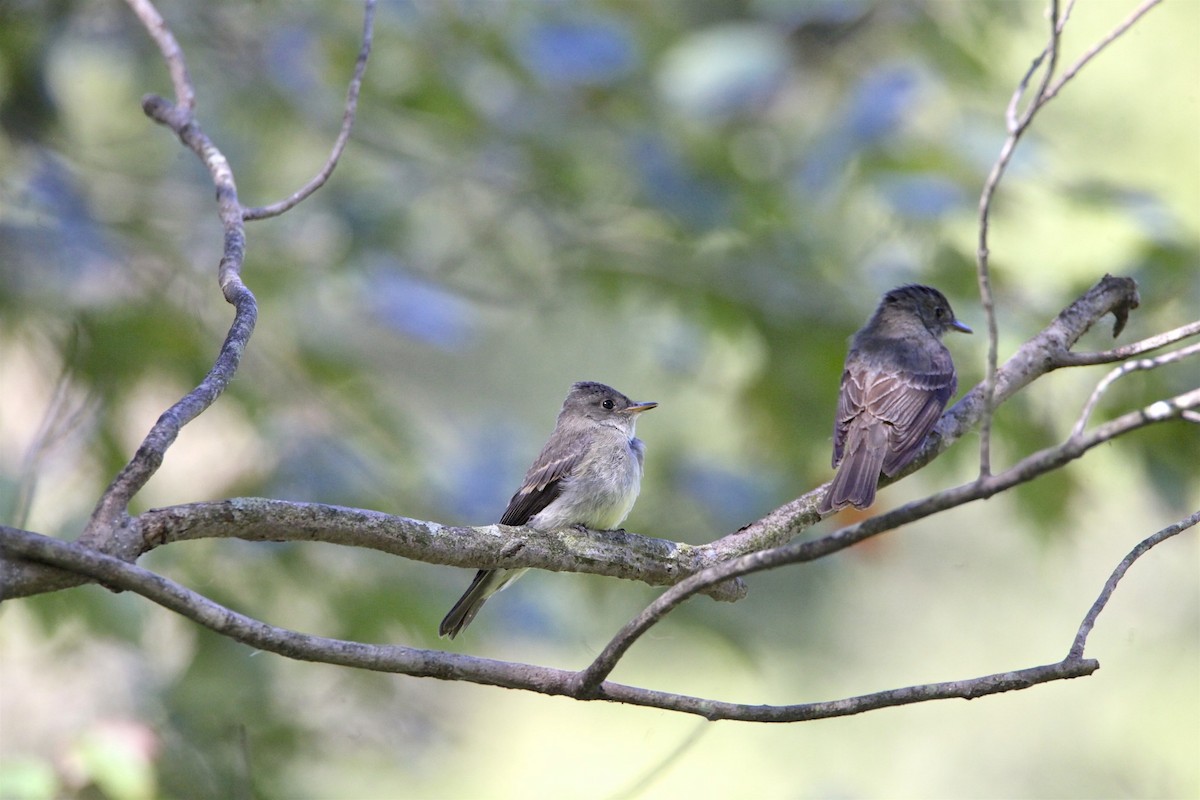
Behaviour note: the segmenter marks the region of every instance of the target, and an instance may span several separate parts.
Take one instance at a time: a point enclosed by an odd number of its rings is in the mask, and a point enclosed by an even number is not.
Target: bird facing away
[[[499,523],[551,531],[577,525],[596,530],[614,529],[624,521],[639,494],[643,471],[644,443],[634,436],[638,414],[658,406],[656,402],[635,402],[609,386],[594,382],[576,382],[566,397],[552,433],[503,513]],[[525,569],[482,569],[439,626],[439,636],[453,638],[471,622],[487,599],[523,574]]]
[[[844,367],[834,427],[833,465],[838,471],[819,508],[822,515],[852,505],[861,510],[873,504],[880,474],[893,476],[915,457],[958,385],[951,355],[940,339],[949,330],[971,333],[971,328],[957,320],[945,296],[934,288],[913,284],[889,290],[866,325],[853,336]]]

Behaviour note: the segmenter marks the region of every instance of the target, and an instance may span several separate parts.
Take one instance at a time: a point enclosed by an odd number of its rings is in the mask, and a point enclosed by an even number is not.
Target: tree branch
[[[259,220],[277,216],[291,209],[311,195],[325,184],[334,171],[349,140],[356,116],[358,98],[372,46],[374,17],[376,0],[366,0],[365,5],[362,41],[352,78],[348,87],[341,127],[329,157],[316,176],[286,199],[269,205],[243,209],[243,219],[247,221]]]
[[[990,279],[988,239],[991,207],[995,193],[1019,142],[1039,111],[1092,59],[1121,36],[1160,0],[1146,0],[1128,17],[1088,50],[1058,81],[1052,82],[1058,61],[1060,38],[1074,5],[1072,0],[1060,19],[1058,0],[1050,0],[1048,11],[1050,26],[1049,40],[1042,53],[1037,56],[1010,99],[1006,112],[1008,134],[983,186],[979,203],[979,230],[977,254],[977,278],[981,301],[987,319],[988,347],[983,393],[984,410],[980,424],[980,476],[985,477],[991,473],[991,439],[992,421],[996,404],[994,394],[998,356],[998,328]],[[1046,64],[1038,90],[1021,115],[1016,115],[1020,99],[1025,93],[1032,78],[1045,60]]]
[[[127,0],[128,5],[138,18],[159,49],[170,73],[177,105],[189,113],[194,112],[196,105],[195,91],[190,77],[183,52],[164,19],[150,0]]]
[[[302,503],[256,498],[239,498],[154,509],[127,520],[127,539],[138,542],[128,562],[157,547],[176,542],[213,538],[232,538],[258,542],[311,541],[371,549],[426,563],[465,567],[536,568],[551,571],[588,573],[640,581],[652,586],[673,586],[681,576],[697,572],[724,557],[721,551],[619,531],[546,531],[508,526],[454,527],[366,510],[311,503]],[[11,568],[0,574],[0,601],[49,591],[41,585],[48,571],[31,565],[5,564]],[[736,581],[711,588],[708,593],[716,600],[737,601],[748,592],[743,582]],[[68,575],[70,586],[85,582],[81,577]]]
[[[1169,331],[1130,344],[1104,351],[1080,353],[1066,352],[1056,356],[1053,364],[1055,368],[1113,363],[1146,353],[1188,338],[1200,334],[1200,319]]]
[[[234,320],[212,368],[200,384],[160,416],[130,461],[104,492],[93,512],[80,541],[94,547],[107,546],[112,533],[126,526],[128,503],[161,466],[164,455],[183,427],[210,406],[224,390],[236,371],[257,319],[257,302],[240,278],[245,255],[245,236],[233,173],[225,157],[204,133],[188,108],[149,94],[143,100],[143,109],[150,118],[171,129],[204,163],[216,188],[218,211],[224,234],[223,254],[218,267],[218,280],[226,301],[235,307]],[[127,550],[129,541],[116,543],[117,551]]]
[[[125,562],[70,543],[0,526],[0,551],[85,574],[108,585],[134,592],[211,630],[252,647],[299,660],[445,680],[457,680],[585,700],[603,700],[700,715],[710,720],[727,719],[767,722],[797,721],[847,715],[884,707],[955,697],[970,698],[1028,687],[1039,683],[1090,674],[1100,665],[1090,659],[993,675],[969,680],[909,687],[836,701],[783,706],[765,706],[722,702],[606,682],[586,695],[579,692],[577,672],[395,645],[373,645],[310,635],[272,626],[238,613],[168,579]]]
[[[1042,450],[1023,459],[1008,470],[909,503],[896,509],[835,531],[819,539],[794,543],[752,553],[719,564],[687,578],[665,592],[622,628],[587,669],[581,673],[581,690],[585,693],[602,682],[637,639],[688,598],[708,587],[730,579],[790,564],[816,560],[878,535],[939,512],[994,495],[1060,467],[1081,456],[1095,446],[1142,427],[1181,417],[1185,410],[1200,407],[1199,388],[1164,401],[1160,401],[1111,421],[1090,432],[1072,436],[1059,446]]]
[[[1150,370],[1182,360],[1200,352],[1200,342],[1181,349],[1152,358],[1140,359],[1126,362],[1108,373],[1097,385],[1085,405],[1072,431],[1072,436],[1079,436],[1085,428],[1096,406],[1111,384],[1121,377],[1136,371]]]
[[[725,719],[762,722],[795,722],[856,714],[880,708],[951,698],[972,699],[992,694],[1025,689],[1041,683],[1090,675],[1100,667],[1096,660],[1083,658],[1083,646],[1088,632],[1129,566],[1148,550],[1199,521],[1200,512],[1146,539],[1123,560],[1084,619],[1068,656],[1061,662],[963,680],[911,686],[832,701],[775,706],[732,703],[606,682],[593,686],[586,680],[588,672],[575,672],[394,645],[373,645],[314,636],[268,625],[228,609],[163,577],[77,545],[0,525],[0,553],[33,559],[87,575],[106,584],[133,591],[216,632],[253,647],[295,659],[422,677],[456,680],[590,700],[622,703],[692,714],[711,720]]]
[[[1118,584],[1135,561],[1158,544],[1200,523],[1200,510],[1188,517],[1164,528],[1140,542],[1114,569],[1101,592],[1085,616],[1080,625],[1067,657],[1070,660],[1082,658],[1085,649],[1087,638]]]

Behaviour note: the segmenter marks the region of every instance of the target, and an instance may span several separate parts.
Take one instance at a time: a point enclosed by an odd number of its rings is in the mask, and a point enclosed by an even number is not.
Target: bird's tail
[[[850,505],[860,509],[870,506],[874,501],[878,481],[887,447],[887,427],[881,424],[865,425],[853,424],[847,436],[845,454],[840,464],[836,475],[824,497],[819,508],[820,514],[826,514]]]
[[[494,570],[479,570],[467,590],[451,609],[439,626],[439,636],[454,639],[458,633],[468,626],[488,598],[521,576],[527,570],[523,569],[508,570],[498,569]]]

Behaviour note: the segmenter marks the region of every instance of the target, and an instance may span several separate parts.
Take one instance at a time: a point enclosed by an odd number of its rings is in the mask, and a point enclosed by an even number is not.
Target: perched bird
[[[599,530],[615,529],[626,518],[639,494],[643,470],[644,442],[634,437],[637,415],[658,405],[654,402],[635,402],[609,386],[594,382],[576,382],[566,397],[552,433],[499,520],[501,524],[549,530],[578,526]],[[482,569],[439,626],[439,636],[454,638],[474,617],[487,599],[523,574],[525,569]]]
[[[880,473],[893,476],[913,459],[957,388],[957,378],[951,355],[940,339],[949,330],[971,333],[970,327],[957,320],[945,296],[934,288],[913,284],[889,290],[866,325],[853,336],[843,371],[834,429],[833,465],[838,471],[819,508],[823,514],[851,505],[861,509],[873,504]]]

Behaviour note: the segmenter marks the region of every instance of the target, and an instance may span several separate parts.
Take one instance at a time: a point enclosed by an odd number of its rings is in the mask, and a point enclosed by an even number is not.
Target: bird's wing
[[[563,489],[563,479],[569,476],[590,450],[591,435],[567,442],[565,447],[556,447],[552,437],[527,473],[520,488],[512,497],[500,520],[501,524],[518,526],[525,524],[560,495]]]
[[[835,417],[832,466],[836,468],[842,460],[848,432],[852,421],[863,409],[865,390],[864,381],[867,377],[862,369],[854,369],[848,366],[843,373]]]
[[[873,373],[873,379],[865,387],[863,401],[867,412],[889,424],[890,429],[888,454],[882,468],[885,474],[892,475],[909,463],[938,419],[956,388],[956,376],[949,352],[943,349],[933,355],[926,369]]]

